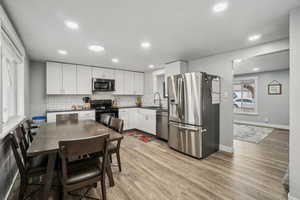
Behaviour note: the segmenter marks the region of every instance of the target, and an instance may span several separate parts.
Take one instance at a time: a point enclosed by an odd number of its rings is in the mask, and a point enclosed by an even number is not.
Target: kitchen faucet
[[[154,103],[155,105],[158,100],[159,102],[159,107],[162,107],[162,103],[161,96],[159,92],[155,92],[154,95]],[[158,99],[155,97],[158,96]]]

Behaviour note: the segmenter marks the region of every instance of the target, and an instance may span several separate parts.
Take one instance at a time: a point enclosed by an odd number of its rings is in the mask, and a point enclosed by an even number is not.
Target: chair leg
[[[69,195],[68,196],[68,192],[64,191],[63,192],[63,198],[61,199],[66,200],[67,200]]]
[[[112,164],[112,154],[110,152],[109,157],[110,157],[110,161]]]
[[[119,171],[121,172],[122,171],[121,166],[120,152],[118,150],[116,154],[118,163]]]
[[[105,175],[101,181],[101,185],[102,195],[102,199],[105,200],[106,200],[106,190],[105,179]]]
[[[27,187],[27,180],[21,177],[20,189],[19,194],[18,196],[19,200],[23,200],[24,199]]]

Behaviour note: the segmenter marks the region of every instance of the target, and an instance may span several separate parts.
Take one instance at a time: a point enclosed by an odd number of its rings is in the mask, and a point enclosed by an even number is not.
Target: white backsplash
[[[72,105],[84,105],[82,98],[88,96],[92,99],[108,99],[117,100],[118,104],[118,106],[134,106],[136,101],[136,96],[115,96],[111,93],[96,93],[92,95],[49,95],[46,97],[47,101],[47,110],[58,110],[63,109],[61,110],[67,109],[71,109]]]

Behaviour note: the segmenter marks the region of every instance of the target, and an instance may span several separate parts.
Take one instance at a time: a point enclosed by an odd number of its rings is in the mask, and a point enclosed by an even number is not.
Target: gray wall
[[[30,78],[31,76],[30,83],[30,94],[31,98],[30,103],[30,114],[31,116],[44,115],[46,110],[46,79],[45,81],[46,75],[46,64],[45,62],[31,61],[30,64]]]
[[[228,147],[233,147],[233,112],[232,95],[233,74],[233,70],[232,61],[236,59],[244,59],[255,56],[288,49],[289,47],[289,41],[286,39],[257,46],[249,48],[231,52],[208,57],[196,60],[189,61],[189,71],[204,71],[213,74],[221,76],[221,86],[222,98],[220,108],[220,141],[221,145]]]
[[[234,113],[234,120],[253,122],[267,123],[266,118],[268,119],[268,124],[283,125],[289,125],[289,70],[283,70],[279,71],[265,72],[260,73],[256,73],[245,75],[238,75],[234,78],[253,77],[257,77],[258,79],[257,97],[258,103],[258,115],[252,115],[238,114]],[[274,80],[279,81],[282,85],[282,95],[268,95],[268,84]]]
[[[289,167],[290,171],[290,195],[300,200],[300,161],[299,157],[300,153],[300,144],[299,146],[300,138],[300,86],[299,80],[300,74],[300,14],[300,7],[292,11],[290,15],[290,138],[290,142],[289,157],[290,163]]]

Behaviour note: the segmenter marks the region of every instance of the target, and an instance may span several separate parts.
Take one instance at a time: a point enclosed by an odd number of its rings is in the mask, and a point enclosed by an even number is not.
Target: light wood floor
[[[205,160],[198,160],[169,149],[165,143],[160,141],[154,141],[145,143],[131,136],[125,135],[122,145],[121,157],[123,166],[123,172],[119,173],[117,168],[113,168],[116,187],[108,188],[107,192],[108,200],[203,200],[207,199],[216,200],[228,199],[245,200],[251,199],[262,200],[278,200],[287,199],[287,195],[281,183],[282,178],[288,165],[288,132],[284,131],[276,130],[260,144],[255,144],[239,141],[234,141],[234,145],[235,153],[232,155],[227,153],[221,152],[216,153]],[[96,190],[91,193],[98,192]]]

